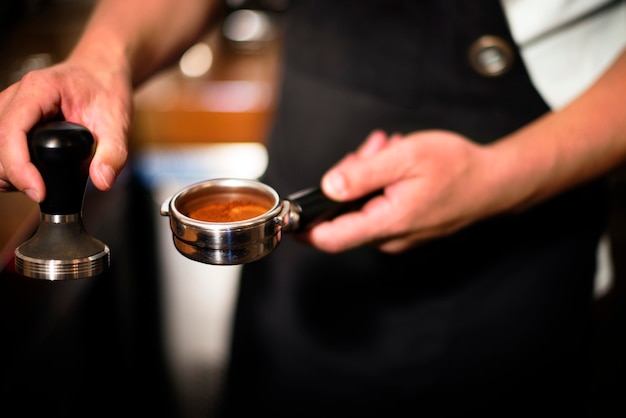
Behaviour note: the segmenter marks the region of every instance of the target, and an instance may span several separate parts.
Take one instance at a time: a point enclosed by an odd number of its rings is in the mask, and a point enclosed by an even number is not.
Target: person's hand
[[[45,69],[30,72],[19,81],[0,92],[0,191],[20,190],[36,202],[41,202],[45,197],[45,187],[42,177],[30,160],[26,139],[27,134],[38,122],[61,116],[65,120],[83,125],[93,134],[96,142],[96,151],[90,167],[90,179],[99,190],[109,190],[113,185],[116,177],[124,166],[127,156],[127,137],[132,111],[132,89],[126,74],[110,72],[91,63],[76,60],[61,63]]]
[[[298,237],[318,248],[331,253],[343,251],[365,244],[375,245],[382,251],[392,253],[401,252],[425,240],[449,234],[481,218],[497,212],[500,206],[497,195],[490,187],[490,179],[494,174],[490,150],[452,132],[440,131],[428,131],[413,133],[404,137],[397,135],[389,137],[381,131],[374,131],[357,151],[347,156],[326,173],[322,180],[322,189],[327,196],[340,201],[355,199],[377,190],[384,190],[383,194],[368,201],[361,210],[345,214],[330,221],[320,224]]]

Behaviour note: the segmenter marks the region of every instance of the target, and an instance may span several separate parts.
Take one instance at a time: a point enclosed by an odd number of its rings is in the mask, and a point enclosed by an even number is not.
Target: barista
[[[585,408],[589,378],[589,330],[596,247],[605,224],[607,206],[601,177],[626,159],[626,115],[620,106],[626,90],[626,53],[618,53],[585,90],[553,110],[531,81],[501,4],[497,0],[324,2],[302,0],[290,3],[278,112],[269,140],[270,166],[265,180],[283,196],[321,180],[324,191],[336,200],[349,200],[382,188],[385,192],[358,211],[319,225],[297,240],[287,237],[278,252],[244,267],[223,409],[225,417],[262,412],[278,416],[456,415],[478,412],[484,415],[509,416],[537,411],[579,412]],[[23,135],[40,119],[61,113],[69,120],[85,124],[96,136],[99,146],[91,166],[92,182],[103,191],[111,187],[127,156],[126,135],[131,119],[131,90],[189,46],[207,22],[218,15],[218,2],[193,0],[129,2],[122,0],[102,0],[72,56],[55,67],[29,75],[0,94],[0,187],[19,189],[38,201],[46,195],[39,175],[29,163]],[[479,39],[498,40],[485,58]],[[621,1],[611,13],[622,13]]]

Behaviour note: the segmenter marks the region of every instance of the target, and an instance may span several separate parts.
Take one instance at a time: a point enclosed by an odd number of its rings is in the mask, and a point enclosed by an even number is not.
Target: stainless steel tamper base
[[[27,277],[52,281],[78,279],[97,276],[107,270],[110,265],[110,251],[107,245],[87,234],[83,226],[81,217],[77,215],[52,215],[42,214],[39,226],[33,237],[26,241],[15,250],[15,267],[17,272]]]
[[[86,258],[67,260],[46,260],[38,259],[26,256],[20,253],[19,248],[15,253],[15,261],[16,271],[26,277],[49,280],[50,281],[60,280],[79,279],[97,276],[105,271],[108,267],[110,260],[109,248],[105,246],[104,250],[98,254]]]

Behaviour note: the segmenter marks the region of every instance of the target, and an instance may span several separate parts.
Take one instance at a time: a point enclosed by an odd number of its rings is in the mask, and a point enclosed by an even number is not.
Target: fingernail
[[[40,203],[40,198],[39,194],[36,190],[32,189],[26,189],[24,192],[27,197],[33,201],[37,203]]]
[[[107,165],[101,165],[100,168],[99,173],[102,180],[105,184],[107,188],[111,188],[115,180],[115,173],[113,169],[109,166]]]
[[[323,182],[323,187],[327,194],[329,194],[329,197],[341,199],[346,193],[346,185],[344,176],[337,172],[330,172],[324,177]]]

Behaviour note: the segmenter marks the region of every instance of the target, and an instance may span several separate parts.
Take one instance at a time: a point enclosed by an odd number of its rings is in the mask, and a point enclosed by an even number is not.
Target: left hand
[[[326,173],[322,180],[322,188],[325,194],[336,200],[349,200],[358,198],[376,190],[385,190],[382,195],[374,197],[358,211],[348,213],[316,226],[299,237],[306,242],[326,252],[336,253],[367,244],[374,245],[383,252],[396,253],[406,250],[424,241],[450,234],[480,219],[501,211],[501,206],[498,191],[490,187],[490,178],[497,174],[492,171],[492,154],[487,147],[477,144],[458,134],[446,131],[424,131],[412,133],[403,137],[396,135],[389,137],[381,131],[374,131],[358,149],[344,158]]]

